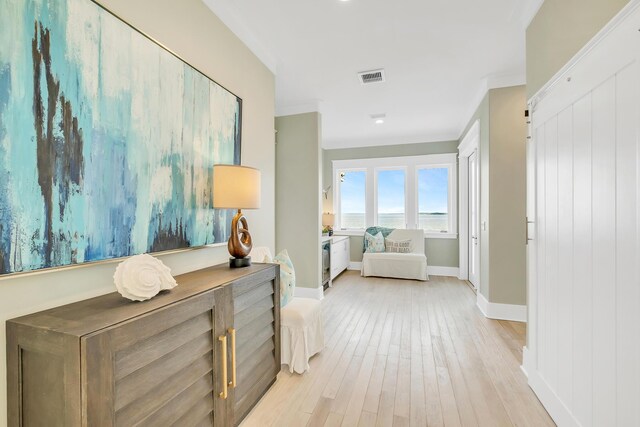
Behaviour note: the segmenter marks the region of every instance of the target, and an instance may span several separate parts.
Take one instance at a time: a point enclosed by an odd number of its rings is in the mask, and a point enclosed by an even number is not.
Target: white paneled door
[[[529,335],[524,364],[529,376],[529,383],[559,425],[604,426],[640,426],[640,267],[639,206],[640,65],[640,9],[631,4],[611,26],[611,31],[601,36],[548,90],[538,102],[533,101],[532,138],[529,146],[528,215],[530,220],[528,257],[529,279]]]

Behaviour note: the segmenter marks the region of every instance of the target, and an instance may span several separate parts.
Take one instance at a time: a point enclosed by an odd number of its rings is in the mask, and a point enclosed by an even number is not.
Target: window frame
[[[457,183],[457,154],[453,153],[412,156],[362,159],[332,160],[333,186],[334,184],[333,200],[334,212],[336,216],[335,233],[343,235],[360,235],[364,234],[364,229],[343,229],[341,223],[341,202],[339,173],[347,171],[365,171],[365,226],[378,224],[377,193],[377,179],[379,170],[398,170],[403,169],[405,173],[405,220],[407,228],[417,228],[419,223],[418,188],[418,171],[427,168],[445,168],[449,169],[448,213],[449,229],[447,233],[425,233],[425,238],[435,238],[454,239],[458,238],[457,227],[458,192]]]

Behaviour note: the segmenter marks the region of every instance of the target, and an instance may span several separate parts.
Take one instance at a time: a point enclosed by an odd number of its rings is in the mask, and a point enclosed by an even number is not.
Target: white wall
[[[534,154],[536,163],[535,206],[528,206],[535,219],[535,230],[529,251],[529,340],[524,363],[532,387],[559,426],[640,426],[640,243],[640,140],[640,111],[637,104],[640,94],[640,41],[637,30],[640,26],[640,7],[635,13],[566,73],[537,105],[533,113],[533,145],[529,152]]]
[[[102,0],[101,3],[131,24],[165,45],[187,61],[243,99],[242,163],[262,170],[262,208],[257,211],[245,211],[255,245],[275,247],[275,193],[274,102],[274,76],[221,22],[200,0],[138,0],[134,2],[123,0]],[[0,279],[0,398],[0,425],[6,425],[6,387],[5,320],[29,313],[113,291],[112,277],[117,261],[35,274],[26,274]],[[171,269],[174,275],[225,262],[229,256],[225,244],[221,246],[159,256]]]

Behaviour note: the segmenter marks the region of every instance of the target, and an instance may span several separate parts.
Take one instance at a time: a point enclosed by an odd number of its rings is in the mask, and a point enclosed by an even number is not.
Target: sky
[[[378,173],[377,183],[378,187],[378,213],[404,213],[405,209],[405,170],[380,170]]]
[[[346,172],[340,188],[341,202],[341,209],[343,213],[365,213],[365,192],[366,171],[352,171],[350,172]]]
[[[448,170],[444,168],[431,168],[418,170],[419,212],[447,212],[448,200]],[[400,213],[404,212],[405,200],[404,188],[405,174],[404,170],[380,170],[378,174],[378,212],[383,213]],[[343,213],[365,213],[365,193],[366,171],[352,171],[345,174],[344,180],[341,184],[341,205]]]
[[[448,210],[448,169],[444,168],[419,169],[418,176],[419,212],[435,212],[446,213]]]

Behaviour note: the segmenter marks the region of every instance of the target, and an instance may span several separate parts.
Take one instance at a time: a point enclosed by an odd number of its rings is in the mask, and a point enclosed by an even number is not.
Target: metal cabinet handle
[[[219,393],[219,397],[223,399],[227,399],[228,393],[228,385],[227,380],[228,382],[227,367],[227,336],[225,335],[217,337],[221,344],[221,360],[222,382],[222,392]]]
[[[236,332],[235,328],[229,328],[228,331],[231,337],[231,355],[232,371],[231,375],[232,379],[229,385],[233,388],[235,388],[237,384],[236,379],[236,371],[237,373],[236,365]]]

